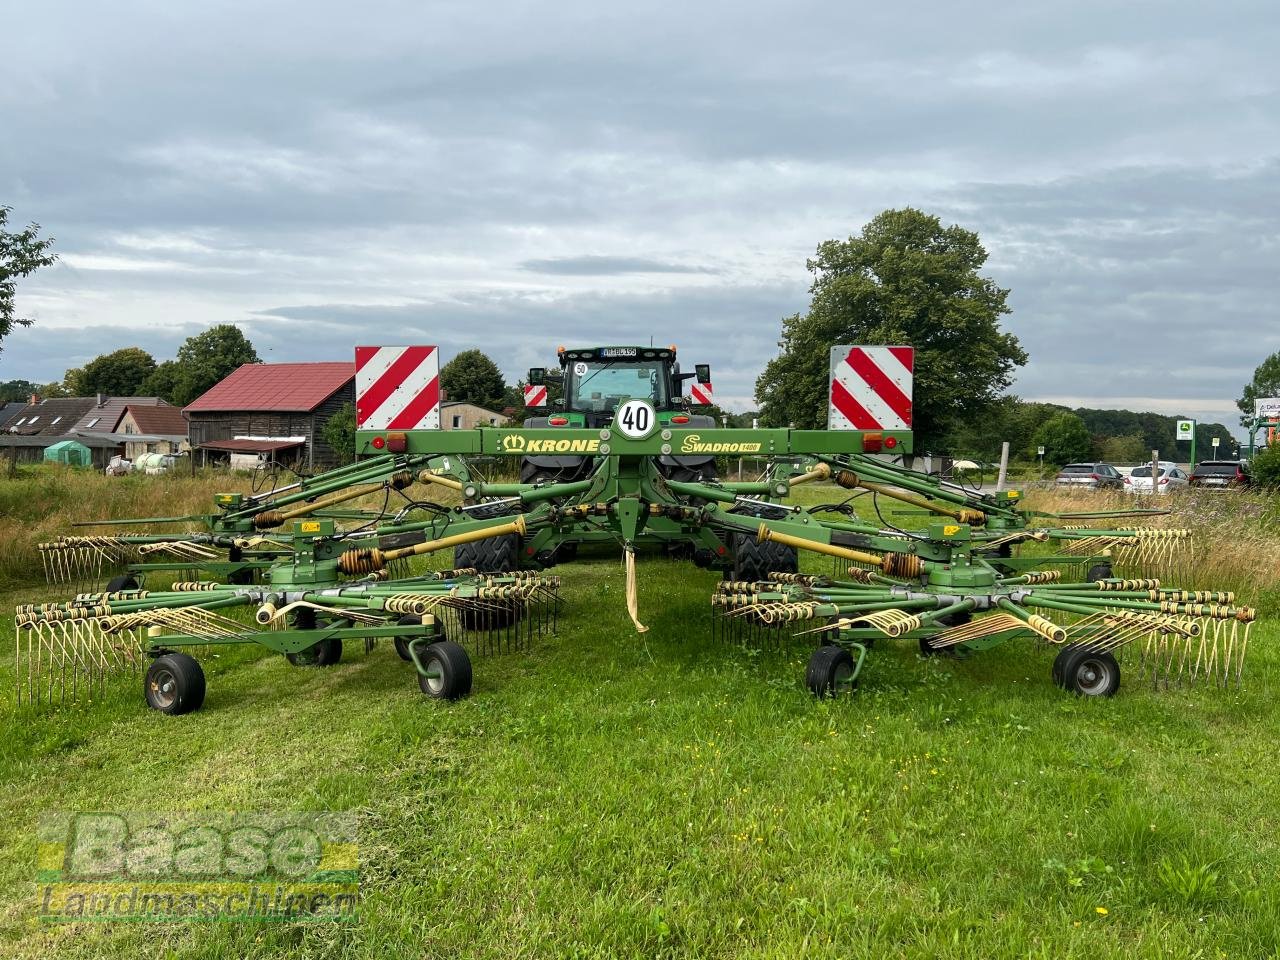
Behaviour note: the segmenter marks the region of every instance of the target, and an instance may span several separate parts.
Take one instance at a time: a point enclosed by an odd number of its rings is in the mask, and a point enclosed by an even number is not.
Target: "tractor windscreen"
[[[651,361],[588,360],[571,362],[566,368],[565,394],[569,409],[584,412],[612,412],[627,398],[646,399],[660,409],[665,406],[669,391],[665,365]]]

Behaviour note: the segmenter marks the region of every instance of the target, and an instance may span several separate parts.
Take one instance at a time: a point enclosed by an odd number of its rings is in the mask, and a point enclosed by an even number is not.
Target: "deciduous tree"
[[[32,223],[20,231],[12,232],[5,229],[11,208],[0,205],[0,350],[4,338],[11,332],[14,326],[29,326],[33,321],[29,318],[18,317],[16,313],[16,281],[26,277],[39,268],[52,265],[58,256],[50,252],[53,238],[40,238],[40,225]]]
[[[983,415],[1010,384],[1014,370],[1028,359],[1015,336],[1000,329],[1000,318],[1008,312],[1007,291],[979,273],[988,257],[976,234],[957,225],[944,227],[938,218],[910,208],[884,211],[867,224],[858,236],[824,242],[806,265],[814,276],[809,311],[783,319],[779,356],[770,361],[755,385],[766,425],[796,424],[808,428],[826,426],[829,350],[835,344],[902,344],[916,347],[913,416],[918,450],[941,444],[948,429]]]

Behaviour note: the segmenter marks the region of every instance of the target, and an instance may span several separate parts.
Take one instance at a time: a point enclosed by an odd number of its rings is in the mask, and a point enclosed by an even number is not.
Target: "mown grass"
[[[635,635],[624,612],[622,568],[608,559],[562,566],[567,604],[557,633],[526,654],[478,659],[473,697],[450,707],[424,700],[407,667],[384,646],[327,670],[292,669],[282,659],[240,650],[207,663],[210,693],[203,712],[171,719],[143,709],[137,683],[117,684],[104,701],[37,714],[6,708],[0,733],[0,951],[14,957],[557,956],[1263,957],[1275,955],[1280,921],[1276,688],[1275,626],[1258,630],[1244,688],[1155,690],[1130,682],[1113,701],[1067,698],[1049,682],[1050,654],[1036,646],[1006,647],[964,662],[920,659],[907,645],[877,645],[854,699],[817,703],[799,685],[808,646],[800,641],[754,650],[712,640],[706,606],[716,575],[655,559],[642,562],[640,603],[649,634]],[[360,816],[362,904],[355,924],[44,925],[33,919],[34,823],[46,809],[355,810]],[[45,593],[34,586],[4,593],[7,602]],[[0,684],[12,690],[12,667],[4,666]]]

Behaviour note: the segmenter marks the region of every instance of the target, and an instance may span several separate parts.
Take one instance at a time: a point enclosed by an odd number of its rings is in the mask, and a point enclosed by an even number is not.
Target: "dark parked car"
[[[1120,489],[1123,485],[1123,477],[1111,464],[1102,462],[1066,464],[1056,476],[1055,483],[1060,487],[1095,489]]]
[[[1214,487],[1218,488],[1246,486],[1250,483],[1245,461],[1202,461],[1196,465],[1190,476],[1190,485],[1197,487]]]

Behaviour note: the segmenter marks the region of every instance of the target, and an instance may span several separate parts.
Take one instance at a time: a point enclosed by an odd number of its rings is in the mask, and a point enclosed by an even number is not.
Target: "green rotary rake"
[[[331,666],[341,659],[344,644],[390,641],[429,698],[455,699],[470,693],[473,655],[522,648],[558,623],[560,578],[545,572],[583,548],[620,551],[626,567],[626,608],[637,630],[645,630],[637,600],[638,557],[657,551],[724,574],[712,600],[714,630],[741,643],[795,633],[817,643],[804,679],[818,696],[851,689],[874,642],[905,639],[927,655],[971,656],[1012,640],[1054,647],[1053,681],[1079,696],[1111,696],[1120,684],[1120,656],[1134,650],[1140,675],[1162,682],[1240,682],[1254,613],[1225,591],[1175,589],[1164,582],[1191,538],[1153,510],[1052,515],[1026,510],[1017,492],[980,493],[909,470],[883,456],[911,451],[909,422],[852,423],[847,402],[829,430],[711,429],[671,402],[656,406],[648,396],[606,398],[599,417],[561,426],[554,415],[522,427],[440,431],[422,408],[407,422],[382,410],[394,395],[417,397],[435,380],[434,348],[357,348],[357,396],[382,398],[359,411],[356,464],[255,495],[221,494],[209,516],[136,520],[183,525],[181,533],[67,536],[41,547],[52,583],[96,583],[68,600],[20,606],[16,614],[19,698],[34,704],[95,695],[116,674],[143,673],[147,704],[170,715],[198,709],[206,681],[196,655],[230,644],[252,644],[283,655],[297,665]],[[578,377],[626,360],[620,390],[643,380],[645,347],[582,350]],[[861,395],[863,413],[883,383],[870,375],[860,384],[833,363],[832,405]],[[752,456],[768,463],[760,480],[732,482],[716,474],[716,456]],[[489,482],[477,472],[479,458],[519,459],[521,482]],[[924,526],[907,530],[885,520],[884,503],[925,515]],[[834,493],[833,501],[802,508],[790,495],[806,483]],[[800,574],[799,550],[831,559],[830,575]],[[841,347],[832,356],[884,349],[908,373],[910,355],[901,348]],[[452,549],[454,569],[426,571],[421,558]],[[674,377],[671,355],[653,358]],[[388,390],[389,370],[404,390]]]

